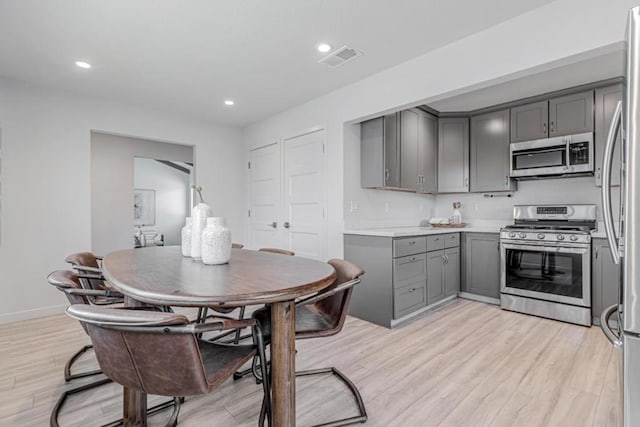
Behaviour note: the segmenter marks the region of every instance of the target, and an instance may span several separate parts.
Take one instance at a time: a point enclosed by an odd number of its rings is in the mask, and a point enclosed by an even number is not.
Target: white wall
[[[329,239],[328,255],[342,256],[342,232],[345,226],[358,221],[358,215],[367,216],[366,221],[386,219],[385,205],[389,204],[391,211],[402,211],[405,218],[419,218],[420,208],[425,212],[435,207],[431,197],[361,189],[359,185],[359,137],[350,123],[377,116],[386,112],[430,102],[528,75],[559,66],[606,54],[622,48],[627,10],[637,4],[635,0],[559,0],[423,55],[245,128],[244,139],[248,149],[294,134],[300,130],[319,125],[326,126],[330,169],[328,213]],[[351,199],[359,202],[361,210],[353,215],[346,209]]]
[[[152,159],[135,157],[134,162],[134,187],[138,189],[153,189],[155,193],[156,207],[155,211],[156,217],[155,225],[141,228],[144,229],[152,229],[164,235],[165,245],[181,245],[181,230],[185,222],[185,217],[190,216],[189,196],[190,192],[190,181],[189,174],[178,170]]]
[[[236,129],[184,118],[174,115],[100,99],[60,93],[0,78],[0,127],[2,131],[1,209],[0,276],[0,323],[17,319],[60,312],[66,303],[65,297],[46,283],[46,276],[53,270],[67,267],[63,259],[71,252],[91,249],[90,139],[92,130],[191,145],[195,146],[196,180],[203,187],[215,213],[229,218],[229,224],[238,240],[244,239],[246,213],[244,206],[245,172],[240,166],[244,160],[240,131]]]

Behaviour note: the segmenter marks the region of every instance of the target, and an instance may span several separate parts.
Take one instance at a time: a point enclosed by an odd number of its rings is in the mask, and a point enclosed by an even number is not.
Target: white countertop
[[[461,232],[498,233],[503,226],[507,225],[507,223],[499,223],[469,224],[465,227],[453,228],[440,228],[425,226],[405,226],[377,228],[349,229],[345,230],[343,234],[385,237],[400,237],[426,235],[440,234]]]

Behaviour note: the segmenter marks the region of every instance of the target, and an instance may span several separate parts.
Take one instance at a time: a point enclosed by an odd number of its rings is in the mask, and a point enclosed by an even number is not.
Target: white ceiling
[[[89,94],[233,125],[246,125],[481,30],[548,3],[553,0],[447,0],[162,0],[1,0],[0,8],[0,75],[74,92]],[[333,70],[316,62],[322,55],[315,50],[315,44],[324,40],[336,48],[346,45],[363,51],[365,56]],[[73,63],[84,59],[94,66],[89,70],[78,69]],[[237,104],[231,108],[223,105],[224,98],[233,98]]]

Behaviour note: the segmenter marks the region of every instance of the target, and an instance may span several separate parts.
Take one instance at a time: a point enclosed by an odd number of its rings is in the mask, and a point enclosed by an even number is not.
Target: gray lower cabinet
[[[595,182],[596,186],[601,186],[602,174],[602,165],[605,147],[609,129],[617,103],[622,100],[623,90],[622,85],[619,84],[595,90],[595,139],[594,143],[595,151],[594,163],[595,169]],[[613,155],[613,160],[611,178],[611,185],[620,185],[620,133],[618,132],[615,149]]]
[[[498,299],[500,296],[500,264],[499,233],[464,233],[462,248],[464,254],[463,271],[463,279],[461,285],[461,291],[471,294]]]
[[[438,170],[437,188],[439,193],[469,192],[469,117],[462,118],[440,118],[438,122]]]
[[[509,163],[509,109],[484,114],[471,117],[470,169],[471,192],[512,191],[515,187],[510,178]]]
[[[609,249],[609,245],[607,239],[592,239],[592,315],[596,324],[599,324],[599,316],[605,308],[618,303],[619,299],[619,290],[620,284],[619,267],[614,263]]]
[[[429,305],[436,303],[449,296],[456,295],[459,289],[460,268],[460,233],[447,233],[436,235],[395,238],[354,235],[344,235],[344,255],[346,259],[362,267],[365,271],[360,284],[355,287],[349,309],[349,313],[354,316],[390,328],[394,319],[399,319]]]

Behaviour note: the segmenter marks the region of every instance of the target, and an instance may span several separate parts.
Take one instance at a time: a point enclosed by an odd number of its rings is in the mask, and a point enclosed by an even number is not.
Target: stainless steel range
[[[500,239],[501,261],[501,307],[505,309],[588,326],[591,325],[591,240],[590,233],[596,226],[596,205],[521,205],[514,207],[514,224],[503,228]]]

